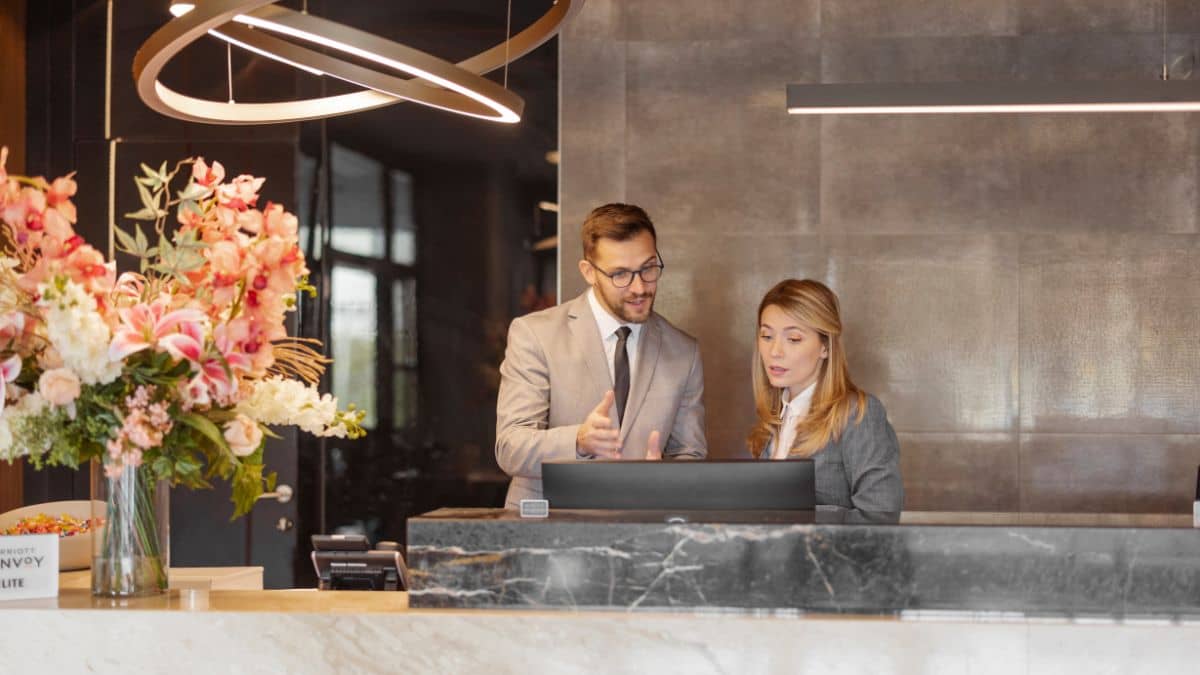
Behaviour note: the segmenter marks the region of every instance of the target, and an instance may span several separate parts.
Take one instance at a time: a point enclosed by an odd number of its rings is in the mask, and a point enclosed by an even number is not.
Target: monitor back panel
[[[813,460],[761,461],[757,460],[663,461],[627,461],[580,461],[542,464],[544,495],[552,509],[724,510],[812,510],[816,502]]]

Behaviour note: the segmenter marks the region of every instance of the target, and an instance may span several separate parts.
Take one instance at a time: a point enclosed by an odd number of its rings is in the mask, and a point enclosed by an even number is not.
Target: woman
[[[766,459],[811,458],[815,464],[817,504],[871,511],[900,512],[903,500],[898,442],[881,401],[857,388],[850,379],[841,339],[842,325],[837,297],[828,287],[816,281],[788,279],[769,290],[759,305],[757,351],[752,372],[757,420],[747,439],[753,456]]]

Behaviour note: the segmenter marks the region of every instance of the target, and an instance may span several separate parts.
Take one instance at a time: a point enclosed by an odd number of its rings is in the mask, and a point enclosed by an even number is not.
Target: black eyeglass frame
[[[589,259],[585,258],[585,261],[595,270],[609,279],[615,288],[627,288],[632,284],[635,276],[640,277],[644,284],[655,283],[660,279],[662,274],[665,269],[665,262],[660,252],[656,251],[657,262],[644,266],[637,270],[623,270],[613,273],[607,272],[598,266]],[[646,278],[645,272],[652,269],[658,269],[657,275],[652,280]],[[623,284],[618,283],[617,277],[626,274],[630,275],[627,282]]]

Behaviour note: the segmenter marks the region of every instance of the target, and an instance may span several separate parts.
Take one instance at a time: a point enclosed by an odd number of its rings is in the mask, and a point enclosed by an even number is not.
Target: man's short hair
[[[616,241],[628,241],[643,232],[649,232],[656,243],[656,234],[654,226],[646,212],[638,206],[620,203],[609,203],[593,209],[583,223],[581,235],[584,257],[590,260],[593,256],[599,239],[608,239]]]

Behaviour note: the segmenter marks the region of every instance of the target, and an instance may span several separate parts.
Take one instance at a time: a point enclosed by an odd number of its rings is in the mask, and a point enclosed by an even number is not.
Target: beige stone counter
[[[160,596],[122,599],[95,597],[85,588],[63,588],[57,598],[0,602],[0,612],[17,609],[74,610],[132,610],[166,612],[257,612],[280,613],[355,614],[392,613],[408,610],[407,594],[402,592],[386,593],[370,593],[350,591],[331,591],[321,592],[305,589],[276,591],[206,590],[173,589]]]
[[[174,590],[161,597],[120,601],[94,598],[84,589],[66,589],[55,599],[0,603],[0,672],[13,673],[482,673],[488,675],[538,673],[933,673],[1194,672],[1196,645],[1200,644],[1200,623],[1033,620],[1005,616],[911,615],[894,618],[788,614],[768,616],[713,613],[537,612],[460,610],[409,610],[405,593]]]
[[[187,568],[173,567],[168,570],[169,587],[174,589],[215,590],[263,590],[263,568],[256,566],[244,567],[199,567]],[[88,590],[91,586],[91,569],[63,572],[59,574],[59,589],[71,589]]]

